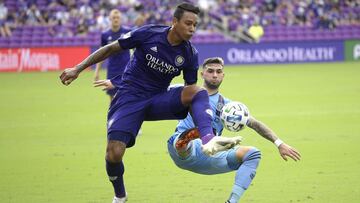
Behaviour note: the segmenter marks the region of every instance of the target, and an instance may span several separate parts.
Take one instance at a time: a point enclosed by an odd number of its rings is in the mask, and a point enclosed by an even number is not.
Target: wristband
[[[283,141],[278,138],[278,140],[277,138],[274,142],[274,144],[278,147],[285,142],[283,142]]]

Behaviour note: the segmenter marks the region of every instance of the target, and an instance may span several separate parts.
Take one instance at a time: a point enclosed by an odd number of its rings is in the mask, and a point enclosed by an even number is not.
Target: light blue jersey
[[[196,127],[190,114],[184,119],[180,121],[178,124],[174,134],[169,138],[168,143],[168,151],[172,159],[177,166],[183,169],[191,171],[197,173],[209,175],[215,174],[224,173],[236,170],[240,164],[237,159],[234,159],[237,148],[233,148],[226,151],[220,152],[213,156],[209,156],[203,153],[201,148],[202,144],[200,139],[196,139],[190,142],[189,145],[191,144],[191,151],[188,157],[184,158],[179,156],[174,145],[181,133],[191,128]],[[223,129],[222,124],[220,120],[220,115],[223,105],[231,101],[228,99],[223,97],[220,93],[218,93],[209,96],[209,100],[212,111],[213,118],[212,125],[215,135],[221,136]]]
[[[224,97],[219,93],[215,93],[217,94],[209,95],[209,100],[212,111],[213,118],[212,125],[214,132],[215,135],[219,136],[222,134],[223,126],[220,120],[220,114],[223,106],[229,102],[230,102],[230,100]],[[180,134],[188,129],[196,127],[195,126],[194,122],[190,114],[188,114],[188,115],[185,119],[180,121],[177,126],[175,133],[176,134]]]

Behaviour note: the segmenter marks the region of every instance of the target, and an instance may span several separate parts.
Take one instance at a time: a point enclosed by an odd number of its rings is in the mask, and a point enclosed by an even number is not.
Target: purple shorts
[[[130,92],[123,92],[123,90],[118,90],[113,100],[112,100],[108,114],[108,122],[107,126],[108,140],[116,140],[124,142],[129,148],[135,144],[135,139],[141,126],[144,121],[171,120],[178,119],[184,119],[188,113],[188,107],[184,106],[181,101],[181,94],[183,87],[175,87],[177,88],[172,88],[167,91],[157,94],[151,97],[146,97],[146,98],[135,95]]]

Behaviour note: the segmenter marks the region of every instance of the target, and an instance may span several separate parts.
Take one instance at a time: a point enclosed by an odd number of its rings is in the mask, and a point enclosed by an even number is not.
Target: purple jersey
[[[112,78],[120,74],[120,75],[123,74],[125,68],[130,59],[130,52],[129,50],[125,50],[125,51],[111,56],[108,58],[107,73],[107,79]],[[117,32],[113,32],[110,28],[108,31],[102,33],[101,38],[101,46],[104,46],[111,43],[116,40],[119,39],[121,35],[130,31],[130,29],[122,27],[120,27],[120,28]]]
[[[170,26],[150,25],[146,25],[121,36],[118,41],[122,49],[129,49],[136,48],[133,55],[124,72],[123,76],[117,76],[111,80],[114,85],[121,89],[129,91],[138,95],[148,96],[152,96],[157,93],[166,91],[172,79],[183,71],[183,77],[187,85],[188,84],[193,84],[197,82],[198,59],[198,55],[197,51],[189,41],[183,41],[180,45],[172,46],[167,39],[167,35],[170,29]]]

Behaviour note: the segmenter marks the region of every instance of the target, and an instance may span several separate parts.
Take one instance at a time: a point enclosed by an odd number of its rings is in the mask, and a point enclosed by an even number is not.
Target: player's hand
[[[75,68],[68,68],[64,70],[60,76],[60,78],[61,82],[65,85],[68,85],[77,78],[80,72]]]
[[[279,151],[279,152],[282,158],[286,161],[289,159],[286,157],[289,157],[295,161],[299,161],[301,158],[301,156],[299,152],[294,148],[290,146],[285,143],[283,143],[278,147]]]
[[[213,155],[217,153],[218,152],[227,150],[232,148],[236,145],[237,145],[242,141],[242,137],[241,136],[231,137],[216,136],[203,146],[202,144],[202,150],[205,154],[209,155]]]
[[[96,80],[98,81],[94,81],[93,85],[95,86],[93,87],[105,87],[101,90],[107,91],[106,90],[114,89],[115,87],[111,82],[110,80]]]

